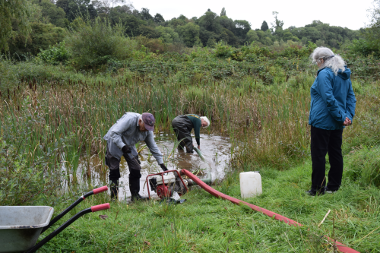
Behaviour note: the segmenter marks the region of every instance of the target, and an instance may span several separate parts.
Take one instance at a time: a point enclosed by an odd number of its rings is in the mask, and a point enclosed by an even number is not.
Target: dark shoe
[[[336,192],[338,190],[331,190],[327,188],[327,185],[325,188],[325,193],[331,194]]]
[[[131,196],[131,200],[132,202],[139,201],[145,201],[149,199],[148,197],[142,197],[141,195],[137,193],[138,194],[132,194]]]
[[[314,190],[308,190],[310,191],[306,191],[305,193],[311,196],[315,196],[316,195],[316,191]]]
[[[325,193],[325,189],[323,188],[321,189],[317,192],[316,190],[312,189],[311,189],[308,191],[306,191],[307,194],[311,196],[315,196],[318,195],[318,196],[326,194]]]

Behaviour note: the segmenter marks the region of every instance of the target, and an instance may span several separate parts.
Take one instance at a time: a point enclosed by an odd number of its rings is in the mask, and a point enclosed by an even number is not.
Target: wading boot
[[[111,195],[111,199],[112,201],[117,200],[118,200],[118,191],[119,187],[118,186],[118,180],[112,180],[110,186]]]
[[[131,178],[130,176],[129,181],[129,187],[131,194],[131,201],[133,202],[135,201],[146,200],[150,199],[147,197],[143,197],[139,194],[140,188],[140,182],[139,178]]]
[[[131,196],[131,200],[132,202],[139,201],[145,201],[150,199],[147,197],[143,197],[137,192],[133,192]]]

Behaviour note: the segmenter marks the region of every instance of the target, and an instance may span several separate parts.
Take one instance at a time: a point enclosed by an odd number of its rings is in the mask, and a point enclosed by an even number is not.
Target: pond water
[[[174,134],[160,133],[155,136],[156,145],[157,144],[164,156],[164,160],[165,164],[169,170],[176,169],[185,169],[190,171],[202,179],[209,179],[213,182],[217,180],[223,179],[227,170],[227,166],[231,158],[231,146],[229,138],[216,135],[201,134],[201,141],[200,150],[204,158],[203,161],[196,151],[190,154],[183,151],[178,151],[174,146],[176,140]],[[106,185],[108,181],[108,167],[102,170],[101,162],[98,157],[94,157],[87,160],[81,160],[78,167],[77,173],[77,179],[80,184],[83,179],[82,175],[86,175],[87,182],[93,185]],[[139,157],[141,164],[140,195],[144,196],[148,196],[147,188],[145,182],[147,175],[157,173],[162,171],[156,160],[151,154],[149,150],[144,143],[140,143],[137,149],[140,150]],[[130,195],[128,182],[129,170],[126,162],[122,156],[120,167],[121,178],[119,180],[119,200],[129,199]],[[196,144],[194,136],[193,137],[193,143]],[[153,197],[156,195],[153,192]]]

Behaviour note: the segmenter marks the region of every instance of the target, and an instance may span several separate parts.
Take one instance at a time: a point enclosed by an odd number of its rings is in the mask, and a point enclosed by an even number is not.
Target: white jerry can
[[[249,172],[244,172],[240,173],[240,183],[241,197],[243,198],[247,198],[257,196],[261,194],[262,192],[262,187],[261,176],[259,172],[257,171],[253,171]]]

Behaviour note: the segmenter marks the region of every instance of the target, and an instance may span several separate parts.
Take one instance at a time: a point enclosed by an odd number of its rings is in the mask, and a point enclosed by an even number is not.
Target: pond
[[[231,144],[229,138],[216,135],[201,134],[201,143],[200,147],[204,160],[195,152],[190,154],[183,151],[179,151],[174,147],[175,143],[175,136],[171,133],[160,133],[155,135],[155,140],[157,145],[160,149],[164,156],[164,162],[169,170],[176,169],[185,169],[192,172],[202,179],[211,179],[212,182],[223,179],[227,170],[227,166],[231,158]],[[79,164],[76,175],[80,184],[86,182],[81,175],[86,175],[87,183],[98,186],[107,184],[108,180],[108,167],[102,169],[101,162],[97,156],[87,160],[82,159]],[[140,195],[144,196],[148,196],[145,180],[147,175],[156,173],[162,171],[156,160],[151,154],[149,150],[143,142],[136,148],[140,150],[139,157],[141,164]],[[128,183],[129,170],[126,162],[122,156],[120,167],[121,178],[119,180],[119,200],[129,199],[130,195]],[[193,137],[193,143],[196,144],[194,136]]]

